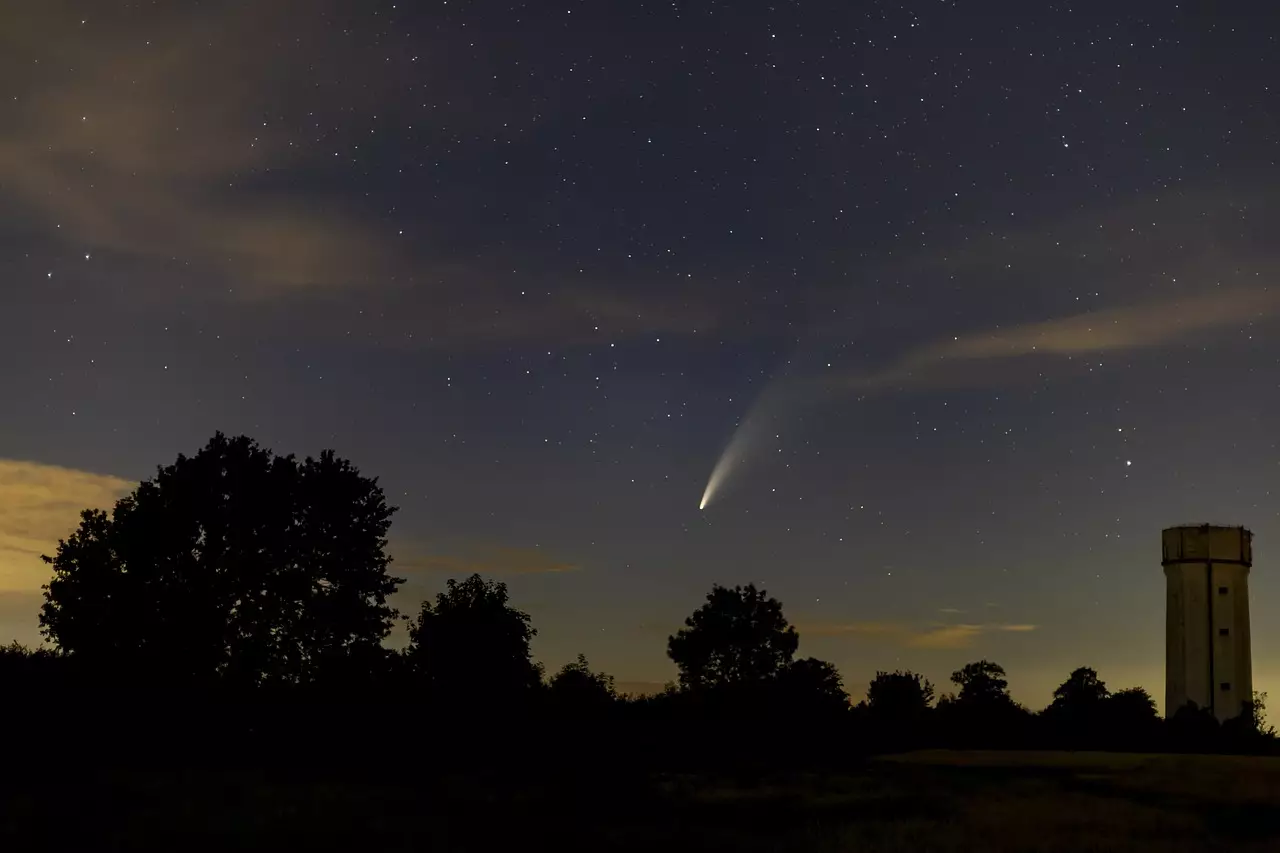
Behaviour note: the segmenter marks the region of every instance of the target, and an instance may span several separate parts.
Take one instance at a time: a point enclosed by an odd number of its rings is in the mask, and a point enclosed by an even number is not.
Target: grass
[[[37,837],[45,848],[65,848],[72,837],[90,841],[93,849],[573,850],[896,851],[1136,851],[1271,850],[1280,848],[1280,759],[1254,757],[929,751],[878,759],[844,773],[728,778],[683,774],[639,778],[604,763],[593,773],[551,777],[531,768],[521,773],[468,773],[410,786],[335,775],[335,781],[241,773],[137,773],[98,768],[51,790],[22,786],[12,771],[0,807],[0,849],[27,849]]]

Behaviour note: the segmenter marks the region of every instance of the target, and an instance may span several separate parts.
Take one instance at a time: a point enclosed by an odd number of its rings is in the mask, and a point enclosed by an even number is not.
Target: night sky
[[[940,684],[964,662],[987,656],[1006,666],[1015,698],[1039,708],[1073,666],[1093,665],[1113,689],[1140,683],[1163,700],[1164,594],[1159,528],[1204,521],[1251,526],[1257,536],[1252,591],[1255,686],[1280,691],[1280,285],[1280,49],[1269,3],[1077,2],[531,2],[272,0],[196,3],[18,0],[0,5],[0,640],[38,641],[40,561],[77,518],[222,429],[301,456],[331,447],[380,481],[399,510],[392,532],[402,611],[471,570],[503,580],[539,630],[534,654],[554,670],[581,651],[627,688],[674,678],[664,642],[714,583],[763,583],[802,632],[801,653],[834,661],[856,697],[877,669],[916,668]],[[709,505],[698,505],[726,446]]]

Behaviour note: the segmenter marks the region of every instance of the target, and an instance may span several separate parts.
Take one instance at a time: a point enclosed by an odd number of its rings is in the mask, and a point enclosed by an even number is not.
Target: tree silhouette
[[[935,695],[934,686],[919,673],[898,670],[893,672],[878,671],[869,686],[867,697],[867,708],[873,720],[883,723],[890,722],[898,726],[920,721],[929,711]]]
[[[579,654],[575,662],[567,664],[549,681],[548,696],[552,706],[557,712],[572,715],[594,715],[604,713],[618,701],[612,675],[592,671],[585,655]]]
[[[686,689],[712,688],[763,682],[779,675],[791,661],[798,646],[798,634],[783,616],[781,603],[751,584],[730,589],[716,584],[707,596],[707,601],[685,620],[685,626],[668,639],[668,654],[679,670],[680,684]]]
[[[981,660],[966,665],[952,674],[951,679],[960,689],[957,699],[959,703],[976,706],[1012,703],[1008,693],[1008,684],[1005,671],[998,665],[989,661]]]
[[[780,711],[795,716],[810,717],[829,716],[848,712],[850,707],[848,695],[843,686],[842,679],[836,667],[832,663],[809,657],[793,661],[779,672],[773,680],[774,700]]]
[[[1117,691],[1109,696],[1107,701],[1109,718],[1114,721],[1125,721],[1137,723],[1160,720],[1155,701],[1143,687],[1133,687]]]
[[[1251,699],[1242,702],[1241,713],[1222,722],[1220,731],[1221,737],[1220,748],[1235,752],[1253,752],[1269,750],[1275,737],[1275,730],[1267,725],[1265,704],[1266,694],[1254,691]]]
[[[1028,727],[1030,715],[1010,697],[1003,667],[989,661],[981,660],[966,665],[952,674],[951,680],[960,688],[957,696],[940,698],[937,708],[940,724],[947,738],[960,745],[971,746],[1015,745],[1025,743],[1030,734]]]
[[[1110,693],[1094,669],[1081,667],[1074,670],[1067,679],[1054,691],[1052,703],[1045,709],[1043,716],[1059,737],[1077,746],[1085,743],[1097,745],[1108,737],[1107,712],[1112,709],[1107,703]]]
[[[1112,748],[1135,750],[1151,748],[1155,745],[1160,732],[1160,719],[1155,701],[1146,690],[1140,687],[1133,687],[1114,692],[1105,701],[1102,714],[1104,730],[1101,741]]]
[[[541,669],[532,661],[529,644],[536,633],[527,614],[509,605],[507,585],[474,574],[462,582],[448,579],[446,591],[438,594],[435,603],[423,602],[417,622],[410,627],[410,643],[404,655],[419,684],[430,691],[434,700],[446,707],[497,707],[505,703],[526,701],[541,684]]]
[[[1070,709],[1097,708],[1110,694],[1105,684],[1100,679],[1096,671],[1087,667],[1080,667],[1073,671],[1065,682],[1055,689],[1051,708]]]
[[[1216,749],[1220,741],[1221,726],[1211,708],[1203,708],[1193,701],[1188,702],[1179,707],[1169,719],[1167,728],[1174,747],[1181,750],[1196,751]]]
[[[182,456],[117,502],[112,513],[86,509],[77,530],[46,561],[54,568],[40,616],[42,630],[61,650],[91,666],[164,684],[223,682],[246,684],[309,682],[328,664],[363,648],[376,647],[389,632],[396,613],[386,602],[401,581],[389,575],[385,537],[395,508],[388,506],[378,484],[329,451],[300,462],[292,456],[276,456],[247,437],[229,438],[218,432],[195,456]]]
[[[45,648],[30,649],[13,640],[9,645],[0,646],[0,691],[9,696],[47,696],[47,692],[62,685],[67,662],[64,656]]]
[[[1251,699],[1245,703],[1244,714],[1251,728],[1266,738],[1276,738],[1276,729],[1268,723],[1266,705],[1268,693],[1259,691],[1254,691]]]

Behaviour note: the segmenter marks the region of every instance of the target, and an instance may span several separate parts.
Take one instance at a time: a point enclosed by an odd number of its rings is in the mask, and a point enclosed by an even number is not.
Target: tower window
[[[1218,595],[1226,595],[1228,592],[1228,587],[1224,586],[1220,586],[1218,589]]]
[[[1220,689],[1225,692],[1230,690],[1231,686],[1229,682],[1222,682],[1220,685]]]
[[[1218,629],[1219,636],[1229,636],[1229,628],[1223,627]]]

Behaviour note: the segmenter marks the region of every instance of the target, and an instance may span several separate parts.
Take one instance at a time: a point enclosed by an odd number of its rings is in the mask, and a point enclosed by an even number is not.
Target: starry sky
[[[1134,2],[534,2],[335,0],[17,0],[0,5],[0,638],[36,642],[42,553],[71,529],[81,506],[100,506],[221,429],[303,456],[331,447],[380,481],[399,510],[391,535],[404,611],[471,570],[503,580],[539,630],[534,654],[553,670],[581,651],[632,690],[674,678],[664,642],[714,583],[763,583],[802,632],[801,652],[835,662],[856,696],[877,669],[912,667],[941,684],[962,663],[985,656],[1006,666],[1015,698],[1039,708],[1072,667],[1091,664],[1114,689],[1139,683],[1163,700],[1162,526],[1204,520],[1252,527],[1258,561],[1252,580],[1255,687],[1280,691],[1280,406],[1279,83],[1268,3]]]

